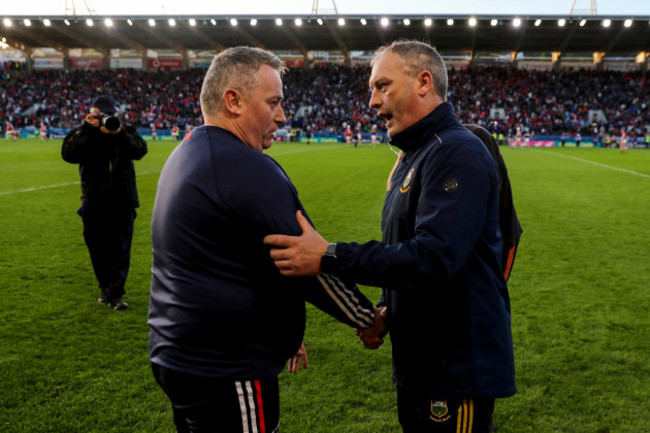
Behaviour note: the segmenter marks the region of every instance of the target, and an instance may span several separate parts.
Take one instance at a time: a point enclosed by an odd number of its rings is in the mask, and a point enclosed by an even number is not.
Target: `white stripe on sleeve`
[[[373,311],[361,306],[358,299],[351,290],[347,288],[341,280],[329,274],[321,274],[316,277],[330,296],[351,321],[358,323],[362,327],[367,327],[372,325],[374,321]]]

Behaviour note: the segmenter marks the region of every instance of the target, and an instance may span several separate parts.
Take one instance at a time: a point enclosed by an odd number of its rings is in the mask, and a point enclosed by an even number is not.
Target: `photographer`
[[[63,141],[62,156],[65,161],[79,165],[82,192],[80,208],[77,213],[82,217],[84,238],[89,252],[93,268],[101,291],[98,302],[105,303],[113,309],[122,310],[128,308],[128,304],[123,301],[124,288],[130,266],[130,255],[136,209],[139,205],[133,160],[140,160],[147,152],[147,145],[133,126],[121,123],[115,103],[111,97],[102,95],[95,98],[83,124],[69,132]]]

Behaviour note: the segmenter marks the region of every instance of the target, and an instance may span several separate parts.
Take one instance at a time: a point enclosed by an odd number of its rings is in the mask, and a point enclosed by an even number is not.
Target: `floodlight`
[[[88,27],[92,27],[94,24],[93,20],[89,18],[87,19],[86,20],[86,24]]]
[[[154,27],[156,24],[155,20],[151,18],[148,21],[149,26]]]
[[[447,19],[447,25],[449,26],[453,26],[454,24],[454,20],[452,19]]]
[[[23,22],[26,27],[30,27],[31,25],[31,20],[29,19],[24,19]]]
[[[432,22],[433,23],[431,18],[426,18],[424,21],[425,26],[428,27],[432,26]]]
[[[382,18],[381,18],[380,22],[383,27],[387,27],[389,25],[389,21],[388,18],[384,17]]]
[[[403,24],[406,26],[409,26],[411,23],[409,18],[407,18],[403,20]]]
[[[498,20],[496,19],[492,19],[490,23],[492,27],[496,27],[498,24]]]
[[[176,22],[174,18],[170,18],[168,21],[169,26],[172,27],[176,26]]]
[[[132,27],[133,23],[131,19],[127,19],[127,22],[130,27],[131,25]]]
[[[603,27],[608,28],[611,26],[611,19],[605,19],[604,21],[603,19],[602,25]]]
[[[280,18],[276,18],[275,21],[276,26],[282,26],[283,24],[283,20]]]
[[[70,22],[66,19],[64,19],[64,22],[66,26],[70,26]]]
[[[47,18],[43,20],[43,24],[47,27],[51,26],[51,21]]]
[[[294,21],[295,25],[298,27],[302,26],[302,19],[300,18],[296,18]]]
[[[252,19],[250,20],[250,24],[253,28],[254,27],[257,25],[257,19]]]
[[[632,19],[626,19],[624,22],[624,27],[628,28],[631,27],[632,23],[633,23]]]
[[[13,25],[12,21],[8,18],[4,18],[3,22],[5,27],[11,27]]]
[[[113,26],[113,22],[111,18],[106,18],[104,21],[105,26],[107,27],[111,27]]]
[[[194,27],[195,25],[196,27],[196,20],[194,18],[190,18],[192,19],[189,19],[189,22],[190,26]]]
[[[360,21],[360,22],[363,26],[367,25],[367,22],[365,18],[362,18]]]
[[[542,21],[541,19],[537,19],[534,24],[537,28],[538,27],[541,25]]]
[[[477,24],[477,19],[475,17],[471,17],[468,22],[469,26],[471,27],[475,27]]]
[[[564,27],[566,24],[566,20],[564,19],[559,19],[558,22],[558,26],[560,27]]]
[[[317,21],[318,24],[322,26],[323,24],[323,22],[321,18],[318,18]]]
[[[582,19],[579,24],[581,26],[579,27],[583,27],[585,26],[587,21],[585,20],[587,19]]]
[[[345,24],[345,19],[343,18],[339,18],[338,21],[338,25],[340,26],[344,26]]]
[[[513,26],[517,28],[521,26],[521,19],[519,18],[515,18],[513,21]]]
[[[238,22],[236,18],[231,18],[230,21],[231,26],[235,27],[236,26],[238,25]]]
[[[210,19],[211,24],[214,26],[218,25],[217,24],[216,20],[214,19]]]

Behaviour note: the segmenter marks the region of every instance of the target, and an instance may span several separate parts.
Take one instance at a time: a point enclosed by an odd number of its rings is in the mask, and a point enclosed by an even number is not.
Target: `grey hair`
[[[446,101],[448,89],[448,74],[446,66],[442,58],[435,48],[428,44],[423,42],[412,40],[398,40],[377,49],[377,53],[371,62],[371,66],[373,66],[377,58],[383,54],[389,52],[395,53],[403,59],[405,67],[405,72],[410,76],[415,76],[422,71],[426,70],[430,72],[433,78],[434,87],[439,96]]]
[[[252,92],[257,84],[255,75],[263,65],[269,65],[281,75],[285,72],[286,68],[283,61],[271,53],[259,48],[240,46],[226,49],[214,58],[204,78],[200,95],[201,109],[203,113],[212,114],[217,112],[223,103],[223,93],[229,89],[234,89],[248,95]]]

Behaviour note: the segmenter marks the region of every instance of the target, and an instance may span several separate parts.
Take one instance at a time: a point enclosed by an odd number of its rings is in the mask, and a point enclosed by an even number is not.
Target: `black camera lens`
[[[101,120],[101,124],[108,130],[110,131],[114,131],[118,130],[121,124],[120,119],[114,116],[103,116]]]

